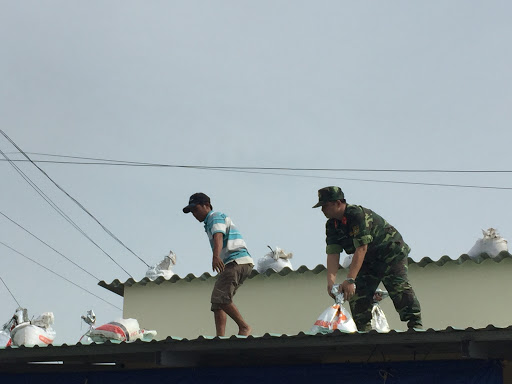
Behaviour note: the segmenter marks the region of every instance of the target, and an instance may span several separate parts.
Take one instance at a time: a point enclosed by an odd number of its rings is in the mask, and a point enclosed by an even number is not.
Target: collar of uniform
[[[339,225],[347,225],[347,218],[345,214],[345,212],[341,220],[335,219],[334,220],[334,225],[336,229],[337,229]]]

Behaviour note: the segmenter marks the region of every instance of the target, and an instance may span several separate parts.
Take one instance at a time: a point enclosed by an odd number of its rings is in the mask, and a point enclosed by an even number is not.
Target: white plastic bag
[[[10,321],[3,326],[4,338],[9,335],[11,344],[17,346],[22,346],[31,347],[36,345],[41,346],[52,344],[56,336],[56,332],[51,326],[54,322],[54,316],[52,312],[45,312],[32,321],[29,321],[28,312],[26,308],[18,307]]]
[[[390,331],[390,328],[385,315],[383,311],[378,303],[374,303],[372,309],[372,314],[371,325],[372,329],[373,329],[380,333],[386,333]]]
[[[169,255],[165,256],[163,260],[159,263],[155,265],[149,267],[146,273],[146,275],[150,280],[154,280],[162,275],[166,279],[170,279],[174,274],[171,269],[176,263],[176,256],[174,252],[170,250]]]
[[[53,312],[45,312],[37,317],[37,318],[31,321],[31,324],[46,329],[50,328],[51,325],[54,324],[54,316]]]
[[[357,328],[355,323],[347,309],[342,305],[344,301],[343,294],[340,290],[340,285],[334,285],[332,291],[336,298],[335,300],[335,304],[327,308],[318,318],[309,332],[312,333],[330,333],[337,329],[343,332],[356,332]]]
[[[470,250],[467,254],[473,259],[477,258],[480,254],[485,253],[489,255],[492,258],[496,257],[500,252],[504,251],[508,251],[508,247],[507,240],[500,236],[496,229],[492,228],[487,229],[489,230],[482,230],[483,235],[483,239],[478,239],[475,244]]]
[[[9,332],[5,330],[1,330],[0,333],[0,348],[1,348],[13,345],[12,344],[12,340],[10,334],[10,330]]]
[[[263,273],[270,268],[276,272],[280,272],[283,268],[287,267],[293,270],[290,260],[293,256],[293,253],[286,253],[282,248],[276,247],[274,251],[269,245],[271,251],[264,256],[258,260],[257,264],[256,269],[259,273]]]
[[[341,266],[343,267],[341,268],[348,269],[350,266],[352,261],[353,255],[354,254],[348,254],[344,259]]]
[[[22,323],[14,328],[11,332],[12,341],[14,345],[18,346],[22,346],[31,347],[36,345],[40,346],[44,346],[52,344],[56,336],[56,332],[52,327],[44,328],[28,323]]]
[[[371,328],[375,330],[380,333],[386,333],[390,331],[390,328],[383,310],[382,309],[379,304],[381,300],[389,296],[388,292],[380,289],[377,289],[374,295],[373,300],[374,300],[372,310]]]

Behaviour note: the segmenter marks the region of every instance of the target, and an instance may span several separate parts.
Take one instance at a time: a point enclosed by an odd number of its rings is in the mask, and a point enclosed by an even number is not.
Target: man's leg
[[[251,331],[251,327],[246,323],[235,305],[233,304],[232,299],[238,288],[245,280],[249,275],[252,270],[252,264],[239,265],[233,262],[226,265],[224,271],[219,274],[212,293],[211,302],[212,304],[211,309],[214,313],[217,336],[224,336],[226,323],[226,314],[235,321],[239,328],[239,335],[249,335]]]
[[[226,322],[225,313],[232,318],[238,326],[239,330],[238,334],[248,336],[251,332],[251,327],[246,323],[235,305],[232,301],[231,303],[227,304],[222,304],[221,306],[224,313],[224,326]]]
[[[402,321],[407,321],[408,328],[422,328],[421,310],[419,302],[411,285],[409,282],[408,277],[407,257],[403,257],[400,261],[392,261],[392,264],[387,269],[382,281],[387,290]]]
[[[212,312],[214,312],[214,316],[216,331],[216,335],[219,336],[224,336],[225,334],[226,320],[227,320],[226,313],[223,309],[217,309]]]
[[[373,302],[373,296],[380,282],[380,277],[373,268],[371,268],[370,263],[365,260],[356,278],[355,285],[356,283],[356,290],[355,295],[351,298],[350,303],[351,312],[355,323],[359,331],[367,331],[371,330],[371,313]]]

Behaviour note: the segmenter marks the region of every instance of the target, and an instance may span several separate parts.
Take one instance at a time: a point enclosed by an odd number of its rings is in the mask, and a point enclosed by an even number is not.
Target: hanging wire
[[[0,240],[0,244],[4,246],[12,251],[34,263],[40,267],[57,276],[63,279],[69,283],[82,290],[97,298],[106,303],[120,310],[122,310],[122,309],[102,298],[68,279],[57,273],[48,268],[27,256],[18,251],[5,243],[1,241]]]
[[[15,221],[2,212],[0,210],[0,215],[4,216],[5,218],[36,239],[47,247],[49,248],[61,256],[80,269],[92,277],[97,281],[101,280],[89,272],[57,250],[35,235],[31,232]]]
[[[0,275],[0,279],[16,303],[17,303],[18,307],[22,307],[21,306],[18,301],[13,294],[1,276]]]
[[[264,172],[268,170],[295,171],[334,172],[357,172],[402,173],[448,173],[453,174],[457,173],[466,174],[491,174],[512,173],[512,170],[451,170],[429,169],[365,169],[343,168],[302,168],[280,167],[252,167],[230,166],[176,165],[171,164],[149,163],[106,159],[86,157],[47,154],[34,152],[38,155],[80,159],[93,160],[93,162],[54,161],[46,160],[34,160],[34,162],[58,164],[84,165],[119,166],[143,167],[178,168],[189,169],[195,169],[211,171],[218,171],[266,175],[283,176],[287,177],[325,179],[381,183],[446,187],[483,189],[506,190],[512,190],[512,187],[487,186],[460,184],[434,183],[370,179],[326,176],[295,174],[271,172]],[[27,160],[12,160],[15,161],[29,161]]]
[[[194,165],[182,165],[158,163],[139,162],[123,160],[65,155],[61,155],[35,152],[25,152],[28,154],[51,157],[76,159],[83,160],[91,160],[95,162],[72,162],[60,161],[38,160],[32,160],[36,162],[67,164],[102,165],[141,166],[162,167],[185,168],[216,169],[260,170],[275,170],[298,171],[318,171],[341,172],[386,172],[409,173],[512,173],[512,170],[465,170],[457,169],[453,170],[447,169],[385,169],[359,168],[308,168],[286,167],[272,167],[250,166],[216,166]],[[27,160],[13,160],[16,161],[29,161]]]
[[[150,266],[139,256],[128,247],[116,236],[107,228],[93,215],[79,202],[66,191],[58,184],[42,169],[9,137],[4,131],[0,129],[0,133],[30,162],[41,172],[60,190],[77,205],[88,215],[108,234],[121,245],[136,257],[148,267]]]
[[[132,277],[121,265],[114,260],[112,256],[111,256],[89,236],[63,211],[24,173],[17,165],[13,163],[7,155],[0,149],[0,154],[2,154],[22,177],[43,199],[61,216],[93,244],[99,249],[130,277]]]

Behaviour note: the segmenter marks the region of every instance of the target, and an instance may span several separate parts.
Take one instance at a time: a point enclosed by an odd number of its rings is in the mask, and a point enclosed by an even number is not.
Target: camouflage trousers
[[[365,259],[359,272],[356,279],[356,290],[355,295],[351,298],[350,303],[351,312],[358,329],[364,331],[370,330],[371,314],[373,303],[373,296],[381,281],[389,294],[402,321],[406,321],[408,328],[421,328],[422,324],[420,304],[409,282],[407,273],[408,269],[407,262],[407,256],[401,253],[400,254],[392,255],[381,260],[375,259]]]

